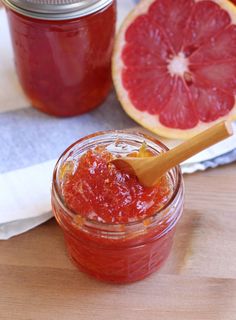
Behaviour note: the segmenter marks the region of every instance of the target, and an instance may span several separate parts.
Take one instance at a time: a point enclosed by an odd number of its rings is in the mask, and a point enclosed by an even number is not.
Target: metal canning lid
[[[115,0],[2,0],[5,5],[15,11],[23,15],[35,18],[47,20],[64,20],[76,18],[88,15],[96,12],[103,9]]]

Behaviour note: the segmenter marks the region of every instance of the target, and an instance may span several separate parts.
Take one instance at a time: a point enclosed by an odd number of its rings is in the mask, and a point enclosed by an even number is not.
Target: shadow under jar
[[[95,221],[87,216],[71,210],[70,204],[65,201],[63,190],[67,174],[74,175],[81,157],[90,149],[103,147],[115,156],[123,156],[138,151],[145,140],[149,149],[154,154],[168,150],[164,145],[155,139],[139,133],[116,131],[100,132],[86,137],[71,145],[60,157],[54,169],[52,189],[52,208],[56,219],[63,231],[66,245],[70,257],[79,269],[101,280],[118,283],[124,283],[133,282],[144,278],[160,268],[167,258],[171,249],[177,223],[182,213],[184,193],[182,175],[179,167],[175,167],[167,173],[171,193],[168,199],[160,209],[152,215],[142,219],[126,223],[107,223]],[[117,197],[111,190],[112,197]]]
[[[57,116],[72,116],[84,113],[98,106],[107,96],[111,87],[111,57],[115,30],[116,16],[116,0],[2,0],[6,7],[14,53],[16,69],[22,88],[34,107],[46,113]]]

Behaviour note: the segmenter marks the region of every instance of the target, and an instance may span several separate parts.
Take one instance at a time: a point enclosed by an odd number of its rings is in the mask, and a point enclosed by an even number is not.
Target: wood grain
[[[142,281],[129,285],[112,285],[99,282],[81,273],[70,263],[65,252],[62,233],[56,223],[52,220],[29,232],[7,241],[0,241],[0,319],[9,320],[52,320],[56,319],[63,320],[88,320],[92,319],[101,320],[112,319],[145,320],[236,320],[236,221],[235,217],[236,199],[236,164],[185,176],[186,197],[184,214],[179,224],[172,253],[164,267],[157,273]]]

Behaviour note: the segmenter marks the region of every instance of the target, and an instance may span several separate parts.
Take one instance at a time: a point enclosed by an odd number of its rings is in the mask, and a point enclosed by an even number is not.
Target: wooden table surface
[[[186,201],[184,214],[179,224],[172,253],[164,267],[157,273],[142,281],[129,285],[112,285],[99,282],[81,273],[70,263],[65,252],[62,234],[54,219],[31,231],[7,241],[0,241],[0,320],[28,320],[32,319],[39,320],[75,320],[105,319],[150,320],[209,320],[236,320],[236,164],[234,164],[200,173],[185,176],[186,194]]]

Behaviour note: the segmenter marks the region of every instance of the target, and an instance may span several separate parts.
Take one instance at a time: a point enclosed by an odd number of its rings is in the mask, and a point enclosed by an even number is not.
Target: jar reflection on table
[[[95,0],[94,3],[104,2],[109,4],[94,12],[71,19],[55,20],[56,15],[51,19],[47,21],[47,15],[40,14],[31,18],[27,10],[27,15],[9,7],[9,3],[16,0],[7,0],[7,13],[14,52],[15,62],[17,73],[24,92],[31,102],[33,106],[49,114],[57,116],[71,116],[81,114],[90,110],[99,105],[106,97],[111,87],[111,57],[115,30],[116,14],[116,1],[109,1]]]
[[[122,145],[120,151],[116,141],[120,141],[133,148],[138,151],[144,140],[151,149],[154,154],[167,150],[164,145],[154,139],[138,133],[131,133],[114,131],[97,133],[80,140],[67,149],[60,158],[56,166],[54,171],[52,191],[52,205],[54,214],[64,233],[65,241],[69,255],[79,269],[101,280],[118,283],[124,283],[133,282],[146,277],[158,269],[166,260],[171,250],[177,222],[182,214],[183,206],[183,182],[179,166],[169,171],[168,176],[170,182],[172,193],[171,197],[165,205],[157,212],[153,215],[143,220],[130,223],[120,224],[109,224],[96,222],[79,215],[79,212],[74,213],[68,207],[64,200],[63,193],[63,183],[62,172],[69,166],[70,170],[74,171],[73,167],[77,167],[78,160],[87,150],[96,146],[107,146],[109,150],[116,156],[125,151]],[[114,154],[112,149],[115,143]]]

